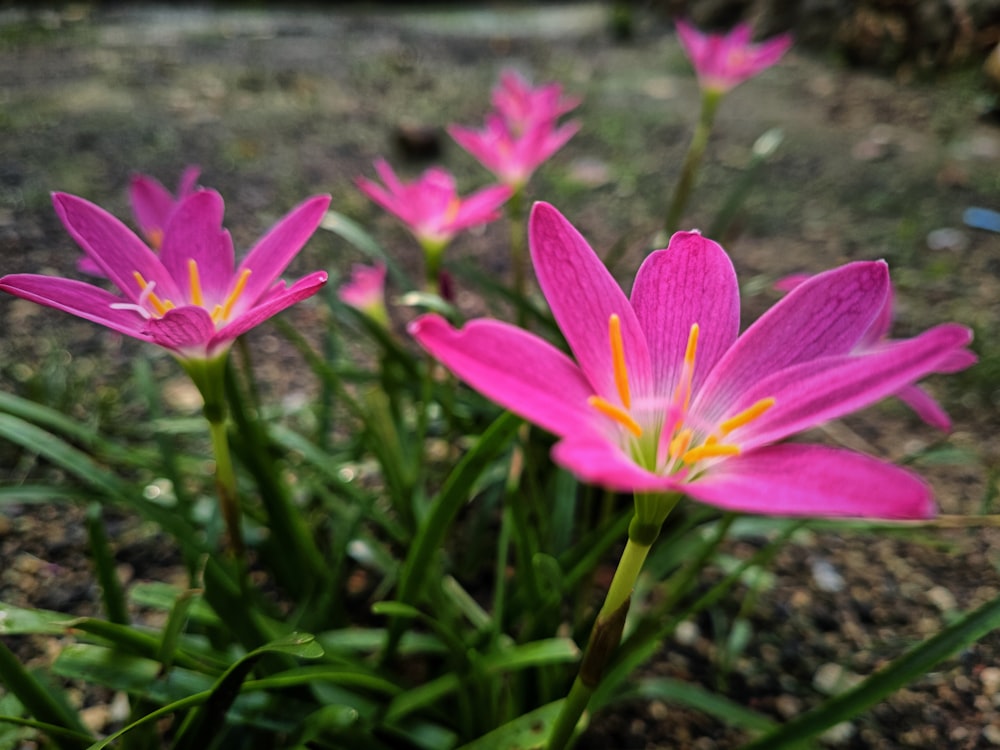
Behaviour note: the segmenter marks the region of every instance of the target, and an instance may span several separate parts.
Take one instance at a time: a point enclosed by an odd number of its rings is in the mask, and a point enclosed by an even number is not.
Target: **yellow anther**
[[[618,314],[612,314],[609,319],[609,336],[612,358],[614,379],[622,403],[626,409],[631,408],[630,392],[621,329],[621,322]]]
[[[251,269],[244,269],[239,278],[234,288],[225,301],[221,309],[221,319],[226,320],[231,312],[239,296],[245,287],[248,279],[251,273]]]
[[[680,406],[685,413],[689,407],[692,393],[692,386],[696,353],[699,334],[699,325],[695,322],[691,327],[686,347],[681,375],[674,394],[674,402]]]
[[[215,304],[211,313],[211,318],[214,323],[219,323],[222,318],[222,306],[218,304]]]
[[[681,456],[681,460],[686,464],[694,464],[702,459],[737,455],[741,452],[739,446],[731,444],[707,444],[707,443],[687,451]]]
[[[670,442],[668,452],[671,457],[675,457],[686,453],[690,444],[693,434],[691,429],[685,428],[676,434]]]
[[[163,230],[158,228],[150,228],[146,234],[147,241],[149,242],[151,248],[158,251],[161,248],[164,236]]]
[[[616,421],[627,429],[637,437],[641,437],[642,433],[642,428],[627,411],[611,403],[599,396],[594,395],[588,398],[588,404],[603,414]]]
[[[451,223],[457,218],[461,205],[460,199],[456,196],[453,196],[449,202],[444,213],[444,218],[446,222]]]
[[[719,426],[719,433],[724,436],[736,429],[747,424],[760,416],[768,410],[775,404],[775,400],[772,396],[756,402],[748,408],[734,416],[722,422]]]
[[[189,284],[192,303],[198,306],[203,306],[203,298],[198,267],[195,259],[189,259],[188,264]]]
[[[156,313],[161,317],[170,309],[173,309],[174,305],[169,300],[165,303],[151,290],[147,292],[147,288],[149,284],[138,271],[134,271],[133,276],[142,291],[146,294],[146,298],[153,307]]]

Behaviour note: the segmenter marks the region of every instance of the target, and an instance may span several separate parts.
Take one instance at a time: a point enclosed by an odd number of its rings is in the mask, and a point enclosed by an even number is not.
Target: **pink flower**
[[[685,21],[677,20],[676,25],[678,37],[697,74],[701,88],[721,95],[776,63],[790,47],[793,41],[790,34],[782,34],[760,44],[751,44],[751,27],[747,24],[739,24],[727,34],[703,33]]]
[[[79,197],[60,193],[53,195],[54,207],[65,227],[103,275],[118,287],[120,295],[78,280],[31,274],[11,274],[0,279],[1,290],[100,324],[118,332],[165,347],[183,360],[203,360],[224,353],[235,338],[291,305],[317,292],[327,279],[327,273],[317,270],[289,286],[277,279],[318,226],[330,200],[328,196],[318,196],[305,201],[280,220],[234,269],[234,248],[229,233],[222,228],[223,200],[216,191],[198,190],[181,199],[166,225],[159,255],[110,213]]]
[[[172,194],[161,183],[151,176],[140,174],[134,175],[130,182],[129,197],[133,212],[141,232],[152,248],[158,250],[162,245],[165,229],[172,215],[183,199],[195,191],[198,178],[200,174],[200,167],[191,164],[183,170],[179,183],[176,195]]]
[[[455,125],[449,126],[448,131],[458,144],[478,160],[504,184],[517,191],[525,185],[537,167],[563,146],[579,129],[579,122],[569,122],[557,128],[557,118],[578,105],[578,99],[562,97],[561,86],[551,83],[534,89],[513,72],[507,71],[502,76],[500,84],[493,92],[494,112],[487,115],[484,129],[476,130]]]
[[[164,229],[174,211],[182,199],[194,192],[201,168],[193,164],[184,169],[180,178],[176,197],[155,178],[142,174],[133,175],[130,181],[129,198],[134,216],[139,226],[140,232],[152,249],[159,250],[163,240]],[[77,267],[81,272],[100,277],[102,274],[96,263],[88,257],[79,258]]]
[[[499,207],[510,197],[511,191],[506,186],[492,186],[482,189],[463,199],[458,196],[454,179],[451,174],[440,168],[427,169],[414,183],[404,183],[399,180],[386,160],[380,159],[375,162],[375,168],[385,187],[362,177],[357,178],[357,185],[367,196],[401,220],[425,248],[440,248],[448,244],[460,230],[494,221],[500,217]]]
[[[894,395],[905,403],[926,423],[943,431],[951,431],[951,419],[936,400],[921,387],[914,384],[907,384]],[[891,344],[895,340],[888,338],[894,315],[894,296],[891,285],[882,308],[870,327],[856,345],[854,352],[859,353],[872,352]],[[965,369],[977,361],[975,354],[959,345],[936,372],[943,373],[951,373]],[[788,292],[808,279],[809,274],[795,274],[779,279],[774,285],[776,290]]]
[[[384,263],[379,262],[371,266],[367,265],[355,264],[352,269],[350,280],[341,286],[338,292],[339,299],[344,303],[368,315],[374,319],[383,323],[387,322],[387,312],[385,306],[385,290],[386,268]]]
[[[500,321],[474,320],[458,331],[439,316],[426,315],[413,322],[410,329],[421,345],[473,388],[561,438],[553,450],[553,459],[586,481],[638,493],[682,493],[700,501],[731,510],[784,515],[926,517],[935,512],[928,486],[914,473],[847,450],[819,445],[775,444],[789,436],[868,405],[933,372],[940,371],[972,337],[967,328],[947,323],[908,340],[888,343],[871,352],[855,350],[882,310],[889,290],[888,267],[882,262],[855,262],[815,276],[790,293],[739,336],[739,289],[732,264],[722,247],[696,233],[677,233],[667,248],[650,254],[637,274],[629,300],[583,238],[550,204],[535,204],[529,226],[531,252],[539,284],[575,358],[530,333]]]

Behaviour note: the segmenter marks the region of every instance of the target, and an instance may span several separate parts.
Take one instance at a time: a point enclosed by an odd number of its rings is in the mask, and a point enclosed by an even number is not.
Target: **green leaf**
[[[841,722],[855,717],[897,690],[927,673],[940,662],[983,637],[1000,626],[1000,595],[960,619],[937,634],[921,643],[883,669],[876,672],[855,687],[827,701],[821,705],[799,716],[773,731],[744,746],[743,750],[779,750],[796,746]]]
[[[563,702],[563,699],[541,707],[499,727],[468,744],[462,746],[459,750],[542,750]]]
[[[320,225],[321,228],[332,232],[348,242],[368,257],[374,260],[380,260],[385,263],[393,278],[405,288],[410,288],[412,284],[408,276],[385,252],[379,243],[359,224],[341,213],[331,210],[326,213]]]
[[[776,722],[765,716],[749,709],[719,694],[710,692],[695,684],[668,678],[650,678],[640,681],[634,689],[627,691],[616,697],[615,702],[638,698],[661,701],[694,709],[734,726],[759,731],[770,730],[776,726]]]
[[[65,614],[46,610],[20,608],[0,601],[0,635],[55,634],[64,634],[68,626],[75,619]]]

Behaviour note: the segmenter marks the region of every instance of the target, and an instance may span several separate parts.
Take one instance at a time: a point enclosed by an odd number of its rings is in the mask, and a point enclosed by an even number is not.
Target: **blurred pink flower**
[[[552,457],[583,480],[639,495],[676,492],[728,510],[783,515],[923,518],[935,513],[929,487],[914,473],[861,454],[821,445],[779,443],[785,438],[864,407],[945,366],[972,338],[967,328],[952,324],[940,325],[916,337],[858,352],[857,347],[881,311],[890,285],[885,262],[855,262],[820,274],[795,289],[740,335],[738,282],[730,259],[719,245],[691,231],[674,234],[667,249],[651,253],[638,271],[629,300],[583,237],[549,204],[534,206],[529,225],[531,253],[539,283],[574,358],[537,336],[504,322],[479,319],[458,330],[438,315],[424,315],[412,323],[409,330],[425,349],[476,390],[560,437]]]
[[[144,174],[136,174],[131,177],[128,193],[132,211],[142,235],[152,249],[159,250],[163,240],[164,230],[173,212],[182,199],[194,192],[201,168],[191,164],[183,170],[175,196],[156,179]],[[94,261],[88,257],[79,258],[77,267],[81,272],[96,276],[102,276],[100,269]]]
[[[457,143],[478,160],[504,184],[517,191],[523,187],[537,168],[568,141],[580,128],[579,122],[572,121],[557,127],[557,118],[579,105],[579,99],[563,96],[560,84],[552,83],[533,88],[513,71],[505,71],[493,93],[494,111],[486,116],[484,129],[476,130],[456,125],[449,126],[448,131]]]
[[[399,180],[389,164],[383,158],[375,161],[375,168],[384,186],[363,177],[356,178],[357,186],[370,198],[402,221],[427,251],[443,249],[460,230],[494,221],[501,216],[499,208],[511,195],[510,189],[500,185],[486,187],[463,199],[458,196],[453,176],[445,170],[437,167],[426,170],[416,181],[405,183]]]
[[[704,90],[720,94],[724,93],[776,63],[792,45],[793,40],[791,34],[782,34],[760,44],[751,43],[751,27],[744,23],[739,24],[727,34],[704,33],[685,21],[677,20],[676,25],[678,37],[685,52],[693,64],[701,86]]]
[[[385,263],[377,262],[372,265],[355,264],[352,269],[350,279],[339,288],[338,293],[339,299],[344,303],[368,315],[375,320],[384,324],[388,322],[388,317],[385,305],[385,290],[386,268]]]
[[[206,360],[226,352],[235,338],[298,301],[315,294],[326,281],[327,273],[317,270],[289,286],[278,278],[316,229],[330,201],[329,195],[309,198],[277,222],[236,268],[231,234],[222,228],[223,200],[214,190],[198,190],[179,200],[166,223],[160,253],[155,252],[131,230],[105,210],[79,197],[57,192],[52,198],[56,211],[68,231],[104,276],[118,287],[120,295],[78,280],[32,274],[12,274],[0,278],[0,289],[20,297],[64,311],[141,340],[163,346],[183,361]]]
[[[894,395],[905,403],[927,424],[946,432],[951,430],[951,419],[941,406],[927,391],[915,384],[907,384]],[[895,342],[889,335],[894,315],[894,293],[890,285],[884,304],[870,327],[858,342],[854,350],[857,353],[873,352],[890,345]],[[962,345],[955,347],[950,357],[946,358],[935,372],[943,374],[958,372],[976,363],[978,357]],[[782,278],[775,282],[774,287],[777,291],[789,292],[811,277],[807,274],[794,274]]]

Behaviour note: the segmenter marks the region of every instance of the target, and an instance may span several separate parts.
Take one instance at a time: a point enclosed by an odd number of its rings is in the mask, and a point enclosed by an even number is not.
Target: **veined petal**
[[[200,307],[190,305],[169,310],[160,318],[151,319],[147,323],[147,330],[154,343],[182,354],[187,350],[207,348],[207,344],[215,333],[215,326],[208,312]]]
[[[233,244],[229,232],[222,228],[224,205],[222,197],[215,190],[200,190],[181,200],[166,227],[160,254],[161,261],[175,280],[189,279],[189,261],[194,260],[197,265],[201,288],[210,303],[220,302],[225,297],[233,276],[234,258]]]
[[[274,225],[257,243],[240,265],[235,274],[238,279],[245,268],[252,270],[241,297],[249,306],[268,289],[298,253],[316,230],[326,211],[331,199],[329,195],[320,195],[308,199],[294,208]]]
[[[0,289],[28,300],[69,313],[138,339],[149,341],[150,337],[145,331],[145,320],[137,310],[117,308],[111,306],[126,303],[125,299],[93,285],[77,280],[33,274],[12,274],[0,278]]]
[[[959,325],[945,323],[911,339],[899,341],[865,354],[819,359],[786,369],[750,388],[735,404],[735,412],[762,398],[773,397],[776,405],[738,431],[738,442],[748,447],[772,442],[862,408],[893,394],[938,369],[957,349],[971,341],[971,331]]]
[[[218,331],[209,344],[209,354],[222,343],[234,339],[290,306],[317,293],[329,278],[325,271],[316,271],[300,279],[286,289],[283,283],[276,285],[276,289],[269,290],[259,297],[258,302]]]
[[[851,263],[811,277],[791,291],[744,332],[708,376],[696,402],[700,408],[709,408],[709,417],[720,418],[748,391],[770,375],[797,364],[822,357],[848,354],[869,328],[883,307],[889,288],[888,268],[883,261]]]
[[[783,516],[866,517],[897,519],[923,519],[935,516],[930,487],[914,473],[862,454],[818,445],[781,444],[756,449],[721,461],[702,476],[685,485],[685,492],[695,499],[728,510]]]
[[[699,336],[692,389],[697,390],[707,374],[736,340],[739,330],[739,288],[732,262],[718,244],[693,232],[679,232],[671,238],[668,248],[651,253],[639,269],[631,292],[631,302],[648,343],[655,386],[661,396],[670,397],[677,385],[677,378],[682,369],[686,346],[692,325],[699,324]]]
[[[529,244],[538,281],[555,318],[583,372],[599,396],[618,401],[613,360],[608,331],[610,315],[617,314],[620,319],[624,354],[631,388],[634,394],[650,394],[652,386],[652,371],[646,338],[630,303],[617,283],[580,233],[553,207],[546,203],[536,203],[532,209],[529,225]]]
[[[182,296],[174,281],[154,252],[118,219],[103,209],[81,198],[63,193],[55,193],[52,198],[55,209],[66,228],[74,239],[107,277],[120,288],[127,298],[136,302],[141,292],[133,274],[138,272],[145,280],[156,284],[156,293],[162,298],[177,298]]]
[[[547,342],[523,330],[502,322],[483,319],[471,321],[458,331],[437,315],[424,315],[410,324],[408,331],[431,355],[440,361],[458,377],[488,398],[547,430],[561,436],[594,431],[596,414],[586,402],[594,390],[577,366],[565,355]]]
[[[904,388],[894,395],[909,406],[922,421],[944,432],[951,431],[951,419],[947,413],[933,397],[920,387],[915,384]]]

